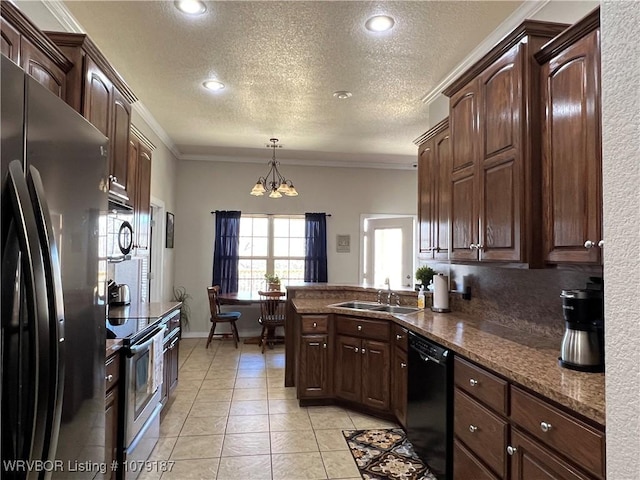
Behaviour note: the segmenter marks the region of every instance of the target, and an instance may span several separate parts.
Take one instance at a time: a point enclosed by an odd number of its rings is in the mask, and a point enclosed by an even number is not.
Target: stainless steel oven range
[[[123,379],[123,403],[120,413],[120,418],[124,419],[124,427],[118,440],[118,458],[120,465],[118,478],[129,480],[137,478],[151,452],[157,443],[160,428],[161,396],[163,376],[163,341],[166,328],[166,324],[144,318],[140,319],[131,318],[126,320],[109,319],[107,323],[108,337],[123,338],[123,345],[121,378]]]

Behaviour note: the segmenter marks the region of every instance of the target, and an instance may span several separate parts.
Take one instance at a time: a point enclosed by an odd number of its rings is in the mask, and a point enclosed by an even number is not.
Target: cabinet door
[[[300,341],[299,364],[298,391],[298,398],[305,398],[324,397],[328,395],[328,335],[303,335]]]
[[[335,393],[337,397],[355,402],[360,402],[361,396],[361,383],[362,385],[361,372],[362,359],[361,350],[361,340],[357,338],[340,335],[336,336],[335,373]]]
[[[541,67],[541,86],[544,117],[542,135],[544,254],[547,263],[578,263],[597,264],[601,262],[601,250],[597,245],[602,238],[601,225],[602,195],[599,70],[599,31],[596,30],[566,49]],[[597,246],[585,248],[585,241],[591,241]]]
[[[390,410],[390,370],[391,366],[390,349],[390,343],[370,340],[363,340],[361,352],[363,360],[362,367],[362,404],[381,410]]]
[[[149,247],[150,227],[150,194],[151,172],[151,151],[145,145],[140,144],[137,162],[136,187],[136,201],[134,207],[136,230],[136,247],[140,249],[146,249]]]
[[[451,168],[451,138],[448,129],[439,134],[434,138],[435,162],[433,176],[434,174],[433,190],[434,194],[433,201],[433,213],[432,217],[433,227],[432,237],[433,257],[440,260],[447,260],[449,257],[449,236],[450,192],[451,184],[450,180]]]
[[[168,378],[169,384],[168,393],[170,394],[176,388],[178,384],[179,366],[179,347],[180,341],[179,336],[176,335],[172,341],[169,347],[169,353]]]
[[[110,469],[117,457],[118,420],[118,400],[119,390],[117,384],[107,392],[105,399],[105,460],[106,464]],[[106,474],[105,478],[115,479],[117,470],[113,469],[110,476]]]
[[[20,61],[22,66],[25,71],[43,85],[55,95],[62,99],[66,99],[66,73],[56,65],[34,45],[26,38],[22,37],[20,45]]]
[[[454,95],[450,101],[451,154],[451,193],[449,243],[451,260],[478,260],[478,250],[471,247],[477,244],[478,232],[478,203],[476,189],[478,157],[479,123],[479,92],[478,81],[474,80]]]
[[[392,365],[392,386],[391,390],[392,398],[392,410],[399,423],[404,426],[406,425],[407,395],[408,370],[407,367],[407,353],[396,346],[394,349],[394,353]]]
[[[510,449],[511,477],[514,480],[587,480],[589,477],[581,473],[574,467],[531,439],[525,434],[513,428],[512,432]]]
[[[16,29],[3,18],[0,18],[0,20],[1,53],[11,60],[16,64],[20,64],[20,43],[21,35]]]
[[[454,439],[453,454],[453,480],[498,480],[500,479],[489,469],[470,451],[457,439]]]
[[[85,82],[83,108],[83,116],[104,135],[110,138],[111,134],[110,122],[111,114],[112,92],[112,85],[109,80],[92,60],[87,56],[85,56]],[[110,150],[110,162],[112,152]],[[113,167],[110,166],[110,172]]]
[[[110,191],[119,197],[127,203],[132,205],[135,192],[128,191],[126,187],[132,183],[128,180],[129,171],[128,167],[129,151],[129,135],[131,123],[131,108],[125,97],[114,87],[113,92],[112,121],[113,123],[110,140],[112,161],[111,166],[111,172]]]
[[[171,354],[168,348],[163,352],[163,381],[161,391],[161,402],[163,405],[167,405],[169,395],[170,375],[170,370],[169,365],[171,361]]]
[[[435,160],[435,151],[433,138],[420,145],[418,153],[418,209],[419,231],[419,252],[428,254],[426,258],[431,258],[433,250],[433,202],[435,197],[434,193],[433,184]]]
[[[521,262],[521,219],[523,188],[521,176],[522,162],[520,123],[522,90],[520,78],[519,50],[520,46],[515,45],[480,76],[480,96],[482,100],[482,115],[480,138],[482,142],[482,161],[478,179],[479,191],[479,260]]]

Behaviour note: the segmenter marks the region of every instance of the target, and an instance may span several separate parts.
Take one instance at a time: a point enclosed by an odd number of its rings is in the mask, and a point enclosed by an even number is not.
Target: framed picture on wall
[[[336,252],[339,253],[349,253],[350,251],[350,235],[337,235],[336,238]]]
[[[174,214],[167,211],[166,216],[166,248],[174,248]]]

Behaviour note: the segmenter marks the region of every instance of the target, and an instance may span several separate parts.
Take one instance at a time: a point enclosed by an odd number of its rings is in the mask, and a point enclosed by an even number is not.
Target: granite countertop
[[[122,347],[123,343],[122,339],[107,339],[106,342],[106,359],[107,359],[118,352]]]
[[[158,319],[179,308],[182,304],[181,302],[152,302],[150,303],[132,303],[131,305],[123,306],[110,306],[108,310],[108,318],[113,319],[148,318],[151,319],[157,318]]]
[[[330,307],[334,303],[341,303],[342,299],[293,298],[292,303],[298,313],[340,313],[363,317],[387,319],[426,337],[502,375],[508,379],[532,390],[600,424],[605,426],[605,377],[603,373],[583,373],[560,367],[558,363],[561,339],[535,335],[458,312],[435,313],[428,309],[405,315]]]

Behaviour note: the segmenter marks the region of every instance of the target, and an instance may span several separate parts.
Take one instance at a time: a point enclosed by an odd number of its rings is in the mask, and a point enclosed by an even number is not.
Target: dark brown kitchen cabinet
[[[133,194],[126,189],[130,183],[128,163],[129,157],[129,135],[131,124],[131,106],[137,99],[131,90],[90,39],[84,34],[57,32],[45,32],[48,36],[74,64],[67,76],[67,88],[66,101],[109,138],[109,193],[116,201],[132,206],[134,202]]]
[[[72,69],[72,63],[55,44],[44,35],[22,12],[9,2],[1,2],[2,17],[0,26],[1,40],[1,50],[4,55],[23,68],[26,72],[58,97],[65,99],[67,92],[67,73]]]
[[[419,233],[419,252],[422,259],[448,259],[449,219],[449,183],[451,151],[448,124],[448,119],[445,119],[415,141],[419,144],[418,163],[418,190],[419,194],[418,207]]]
[[[539,263],[540,227],[539,197],[540,191],[540,177],[536,168],[539,155],[539,97],[537,64],[532,56],[541,46],[564,29],[567,25],[532,21],[525,21],[443,92],[450,97],[451,172],[449,250],[451,260],[534,264]]]
[[[119,350],[107,358],[105,368],[105,436],[105,464],[110,467],[113,465],[117,458],[117,442],[120,424],[119,419],[119,375],[120,365]],[[110,475],[104,476],[104,478],[116,479],[116,470],[112,470]]]
[[[144,135],[136,129],[132,129],[129,141],[129,152],[127,186],[127,190],[133,198],[134,220],[134,247],[138,249],[149,249],[151,204],[150,202],[151,180],[151,158],[153,146]]]
[[[163,409],[161,413],[161,420],[167,413],[171,395],[178,384],[179,366],[180,328],[180,310],[174,310],[161,319],[160,323],[166,326],[163,342],[163,381],[161,389],[161,402],[163,405]]]
[[[402,426],[406,426],[407,404],[408,382],[408,355],[406,351],[396,347],[395,346],[393,354],[392,368],[391,379],[392,377],[391,394],[392,412]]]
[[[331,376],[330,374],[332,366],[331,362],[333,347],[330,337],[330,324],[329,315],[314,314],[312,315],[303,315],[299,317],[300,336],[298,340],[298,375],[296,384],[298,398],[302,400],[315,399],[313,400],[332,398]]]
[[[541,64],[541,98],[543,111],[542,146],[543,257],[547,263],[600,264],[602,260],[602,184],[600,66],[600,53],[599,8],[544,47],[535,57]]]

